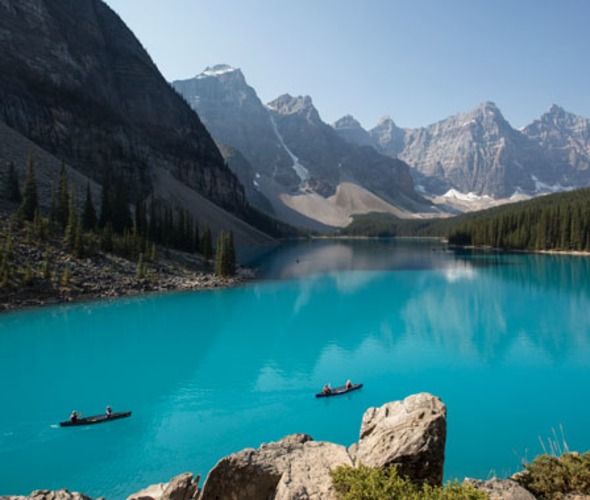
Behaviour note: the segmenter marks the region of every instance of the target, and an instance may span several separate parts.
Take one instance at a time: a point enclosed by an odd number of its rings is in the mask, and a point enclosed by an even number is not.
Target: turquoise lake
[[[588,418],[590,411],[590,258],[580,257],[451,252],[436,242],[409,240],[367,241],[308,241],[277,248],[258,260],[261,278],[238,288],[206,292],[179,293],[48,308],[0,315],[0,494],[26,494],[35,489],[65,488],[115,500],[186,471],[204,475],[225,455],[294,433],[307,433],[315,439],[349,445],[357,440],[364,410],[426,390],[447,404],[448,420],[445,478],[506,476],[520,470],[523,459],[531,459],[553,440],[582,452],[590,449]],[[108,403],[114,411],[133,410],[133,417],[96,426],[61,428],[56,424],[75,409],[86,415],[101,413]],[[339,398],[317,399],[313,396],[326,383],[341,385],[348,379],[365,383],[361,390]]]

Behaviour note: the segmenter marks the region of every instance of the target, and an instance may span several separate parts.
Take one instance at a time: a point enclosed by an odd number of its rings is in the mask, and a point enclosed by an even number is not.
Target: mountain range
[[[439,212],[431,203],[416,192],[408,164],[398,159],[382,154],[372,147],[360,146],[345,140],[329,125],[323,122],[310,97],[283,95],[264,105],[253,88],[248,85],[241,71],[226,65],[219,65],[208,69],[194,78],[172,82],[174,86],[197,112],[217,142],[229,145],[239,151],[248,164],[237,165],[232,157],[227,158],[230,166],[246,186],[250,201],[260,208],[289,223],[318,230],[348,225],[353,214],[375,211],[392,213],[400,216],[413,217],[417,213],[433,214]]]
[[[62,163],[80,197],[88,182],[97,200],[106,174],[125,181],[131,198],[162,199],[189,210],[202,225],[209,225],[214,231],[233,230],[237,241],[251,243],[271,240],[260,228],[272,226],[265,214],[301,227],[323,231],[347,225],[355,213],[386,212],[403,218],[436,217],[556,191],[574,189],[590,185],[590,121],[554,106],[527,127],[517,131],[505,120],[497,106],[488,102],[423,128],[403,129],[386,116],[372,130],[364,130],[353,116],[345,116],[331,126],[323,121],[310,96],[283,95],[264,105],[240,70],[226,65],[213,66],[191,79],[167,82],[126,24],[101,0],[0,0],[0,36],[4,50],[0,51],[0,170],[5,173],[13,163],[23,176],[28,155],[37,164],[40,200],[47,210],[51,191]]]
[[[449,192],[471,195],[473,199],[485,196],[494,200],[519,197],[530,197],[551,192],[574,189],[590,185],[590,121],[565,111],[555,104],[537,120],[520,130],[513,129],[493,102],[485,102],[469,112],[457,114],[427,127],[415,129],[398,128],[391,118],[385,117],[371,130],[365,131],[355,119],[349,116],[337,121],[334,126],[341,136],[358,144],[370,144],[384,154],[402,159],[410,165],[419,190],[432,196],[442,195]]]
[[[540,118],[521,130],[513,129],[493,102],[485,102],[468,112],[457,114],[427,127],[412,129],[399,128],[390,117],[384,117],[372,130],[365,130],[354,117],[347,115],[329,126],[322,121],[309,96],[302,97],[282,96],[264,106],[239,69],[224,64],[207,69],[193,79],[174,81],[173,85],[197,112],[216,141],[229,144],[241,152],[250,165],[250,170],[256,178],[244,178],[240,167],[233,169],[241,180],[273,207],[274,215],[294,223],[305,224],[309,219],[329,225],[345,225],[353,214],[374,210],[394,213],[400,217],[426,216],[472,210],[558,191],[590,186],[590,120],[568,113],[555,104]],[[372,170],[375,162],[397,171],[395,178],[388,182],[379,169]],[[399,161],[390,166],[373,152]],[[293,215],[293,210],[308,219],[304,222]],[[328,127],[343,140],[338,141]],[[412,184],[407,178],[406,171],[412,176]]]

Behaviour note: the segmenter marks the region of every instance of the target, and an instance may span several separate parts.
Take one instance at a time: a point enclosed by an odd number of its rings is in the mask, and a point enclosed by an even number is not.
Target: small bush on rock
[[[387,469],[374,468],[361,465],[357,468],[346,466],[341,466],[331,471],[331,475],[335,489],[342,500],[370,500],[393,499],[416,500],[483,500],[488,498],[486,494],[469,485],[461,485],[457,482],[447,484],[443,487],[435,487],[428,485],[420,487],[411,482],[409,478],[399,476],[395,467],[391,467]]]
[[[590,495],[590,451],[584,454],[574,453],[566,453],[558,457],[546,454],[540,455],[534,459],[532,463],[525,465],[525,471],[516,476],[515,480],[539,499],[561,499],[571,493],[583,495]]]

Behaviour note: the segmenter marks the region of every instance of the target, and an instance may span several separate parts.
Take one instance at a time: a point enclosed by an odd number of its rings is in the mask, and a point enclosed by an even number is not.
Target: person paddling
[[[109,406],[107,406],[105,412],[105,413],[107,417],[111,417],[112,413],[112,408]]]

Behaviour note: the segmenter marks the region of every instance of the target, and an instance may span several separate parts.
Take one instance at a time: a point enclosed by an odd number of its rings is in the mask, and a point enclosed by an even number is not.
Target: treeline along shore
[[[106,177],[104,182],[100,210],[96,210],[89,185],[85,196],[79,197],[68,183],[64,167],[52,190],[48,211],[42,209],[37,192],[34,163],[30,158],[22,190],[13,167],[3,179],[3,198],[0,202],[0,311],[73,301],[110,298],[152,292],[205,289],[232,286],[252,277],[253,271],[237,267],[233,233],[218,231],[214,246],[210,227],[200,228],[197,221],[186,211],[159,200],[137,200],[132,213],[125,186]]]

